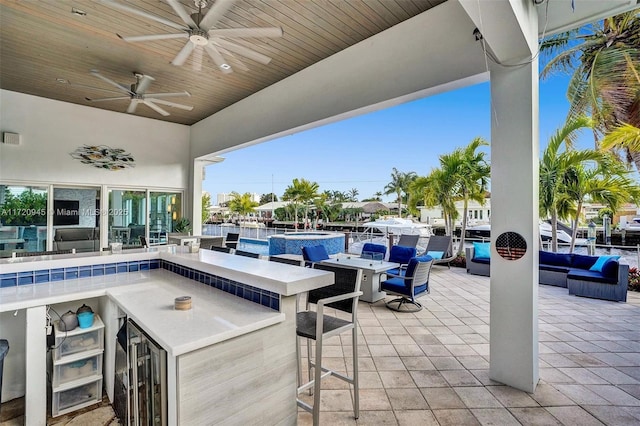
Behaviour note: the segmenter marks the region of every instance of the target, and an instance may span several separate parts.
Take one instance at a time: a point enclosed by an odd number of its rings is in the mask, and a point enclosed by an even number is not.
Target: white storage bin
[[[53,361],[53,377],[52,386],[56,388],[64,384],[83,378],[102,375],[103,349],[97,349],[92,351],[84,352],[69,356],[57,361]]]
[[[98,378],[88,378],[66,384],[57,389],[53,388],[52,399],[52,416],[55,417],[86,407],[101,401],[102,397],[102,375]]]
[[[55,345],[53,355],[54,362],[64,357],[86,351],[90,351],[98,349],[104,349],[104,325],[97,313],[94,317],[94,321],[92,326],[88,328],[81,328],[77,327],[73,330],[69,331],[61,331],[59,327],[59,321],[54,322],[55,336]]]

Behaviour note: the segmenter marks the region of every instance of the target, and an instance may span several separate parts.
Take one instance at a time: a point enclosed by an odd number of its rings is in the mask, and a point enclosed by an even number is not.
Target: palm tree
[[[235,191],[230,194],[231,198],[228,203],[230,211],[237,213],[243,216],[248,214],[254,212],[259,203],[253,201],[251,193],[245,193],[241,195]]]
[[[457,149],[451,156],[453,168],[451,174],[455,175],[457,179],[457,198],[463,199],[463,213],[461,229],[461,237],[457,255],[461,255],[464,249],[464,242],[468,217],[468,203],[471,199],[483,205],[490,175],[490,167],[485,159],[485,153],[477,151],[479,147],[490,145],[483,139],[477,136],[468,146],[463,149]]]
[[[418,177],[412,184],[410,188],[412,202],[418,199],[422,199],[425,206],[429,207],[440,206],[443,213],[445,224],[445,235],[452,235],[455,224],[455,220],[458,216],[458,212],[455,205],[455,200],[452,194],[455,183],[454,177],[450,174],[450,170],[445,170],[442,168],[435,168],[427,177]]]
[[[616,150],[622,148],[626,149],[627,151],[640,152],[640,128],[634,126],[629,124],[622,124],[609,133],[601,140],[600,147],[603,150]]]
[[[595,123],[593,129],[597,144],[599,134],[605,134],[625,124],[640,129],[640,8],[574,30],[554,35],[543,41],[541,51],[553,57],[544,68],[541,74],[544,78],[556,70],[572,74],[567,94],[570,105],[568,121],[584,115],[591,115]],[[640,170],[640,151],[624,147],[629,160]]]
[[[574,205],[572,239],[569,251],[573,253],[578,227],[578,220],[584,203],[587,199],[604,204],[614,212],[625,202],[638,197],[638,185],[628,176],[630,172],[619,161],[608,154],[602,153],[597,163],[597,167],[587,168],[583,163],[568,169],[563,179],[562,198]]]
[[[347,195],[349,199],[349,201],[353,202],[357,202],[358,200],[358,198],[359,192],[357,188],[351,188],[347,193]]]
[[[210,211],[209,211],[211,204],[211,195],[205,192],[202,196],[202,203],[201,216],[202,222],[203,224],[209,221],[210,219]]]
[[[591,150],[574,151],[572,141],[577,131],[585,127],[590,127],[592,122],[588,117],[580,117],[573,120],[568,120],[551,138],[548,145],[543,154],[539,167],[539,208],[541,217],[551,217],[552,235],[552,250],[557,252],[557,226],[558,216],[565,219],[569,213],[570,204],[562,203],[562,186],[567,172],[570,168],[578,166],[587,161],[594,161],[599,159],[600,155],[597,151]],[[566,145],[565,150],[561,151],[562,144]]]
[[[408,172],[406,173],[398,171],[395,167],[392,170],[391,176],[392,180],[385,186],[384,190],[385,196],[394,193],[397,195],[398,211],[399,217],[402,217],[402,212],[401,207],[403,198],[403,194],[409,193],[409,188],[411,184],[417,177],[416,172]]]
[[[311,182],[305,179],[300,179],[294,178],[292,184],[285,189],[282,199],[286,201],[290,201],[294,204],[295,214],[295,227],[297,230],[298,220],[298,203],[305,205],[305,222],[308,214],[309,203],[318,196],[319,185],[315,182]]]

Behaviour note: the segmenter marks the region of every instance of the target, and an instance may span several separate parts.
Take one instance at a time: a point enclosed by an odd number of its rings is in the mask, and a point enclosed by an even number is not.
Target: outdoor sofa
[[[549,285],[564,287],[568,288],[569,294],[615,301],[626,301],[627,296],[629,265],[620,264],[618,260],[619,256],[590,256],[571,253],[557,253],[540,251],[539,266],[539,283]]]
[[[551,285],[568,288],[569,294],[606,300],[617,301],[626,301],[627,295],[629,265],[620,264],[618,260],[619,256],[591,256],[576,254],[539,251],[539,284]],[[477,247],[466,248],[466,257],[467,273],[476,275],[489,276],[490,270],[490,257],[488,253],[483,253],[479,256],[475,255]]]

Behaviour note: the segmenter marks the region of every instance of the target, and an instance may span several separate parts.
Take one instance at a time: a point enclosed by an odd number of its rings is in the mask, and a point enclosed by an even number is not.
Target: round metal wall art
[[[123,149],[117,148],[113,148],[103,145],[96,146],[92,145],[85,145],[78,148],[70,154],[72,158],[79,160],[84,164],[88,164],[97,168],[115,171],[130,167],[135,167],[135,161],[133,157]]]
[[[505,232],[498,236],[495,244],[496,246],[496,250],[501,257],[507,260],[517,260],[523,257],[527,250],[527,244],[524,238],[519,234],[515,232]]]

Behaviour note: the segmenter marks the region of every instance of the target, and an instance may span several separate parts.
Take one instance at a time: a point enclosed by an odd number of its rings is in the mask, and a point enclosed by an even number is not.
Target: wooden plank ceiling
[[[130,100],[89,103],[84,97],[96,98],[117,95],[94,89],[118,90],[89,73],[94,68],[107,77],[126,86],[135,82],[134,72],[146,74],[155,78],[146,93],[189,91],[192,96],[169,99],[175,102],[195,106],[191,112],[163,106],[172,115],[164,117],[143,105],[137,106],[136,115],[190,125],[260,90],[352,45],[441,3],[446,0],[237,0],[232,8],[215,24],[215,28],[281,27],[285,33],[282,38],[238,39],[232,40],[272,58],[270,64],[264,65],[243,57],[238,57],[248,70],[241,70],[236,66],[232,74],[223,74],[205,53],[200,71],[193,71],[191,58],[181,67],[170,65],[171,61],[184,45],[187,39],[172,39],[147,42],[128,43],[117,37],[116,33],[126,36],[176,33],[180,31],[152,20],[115,9],[95,0],[0,0],[0,85],[2,89],[121,112],[125,112]],[[179,24],[182,20],[164,0],[115,0]],[[190,13],[197,11],[192,0],[179,0]],[[86,12],[86,17],[71,13],[73,8]],[[232,67],[238,63],[230,59]]]

